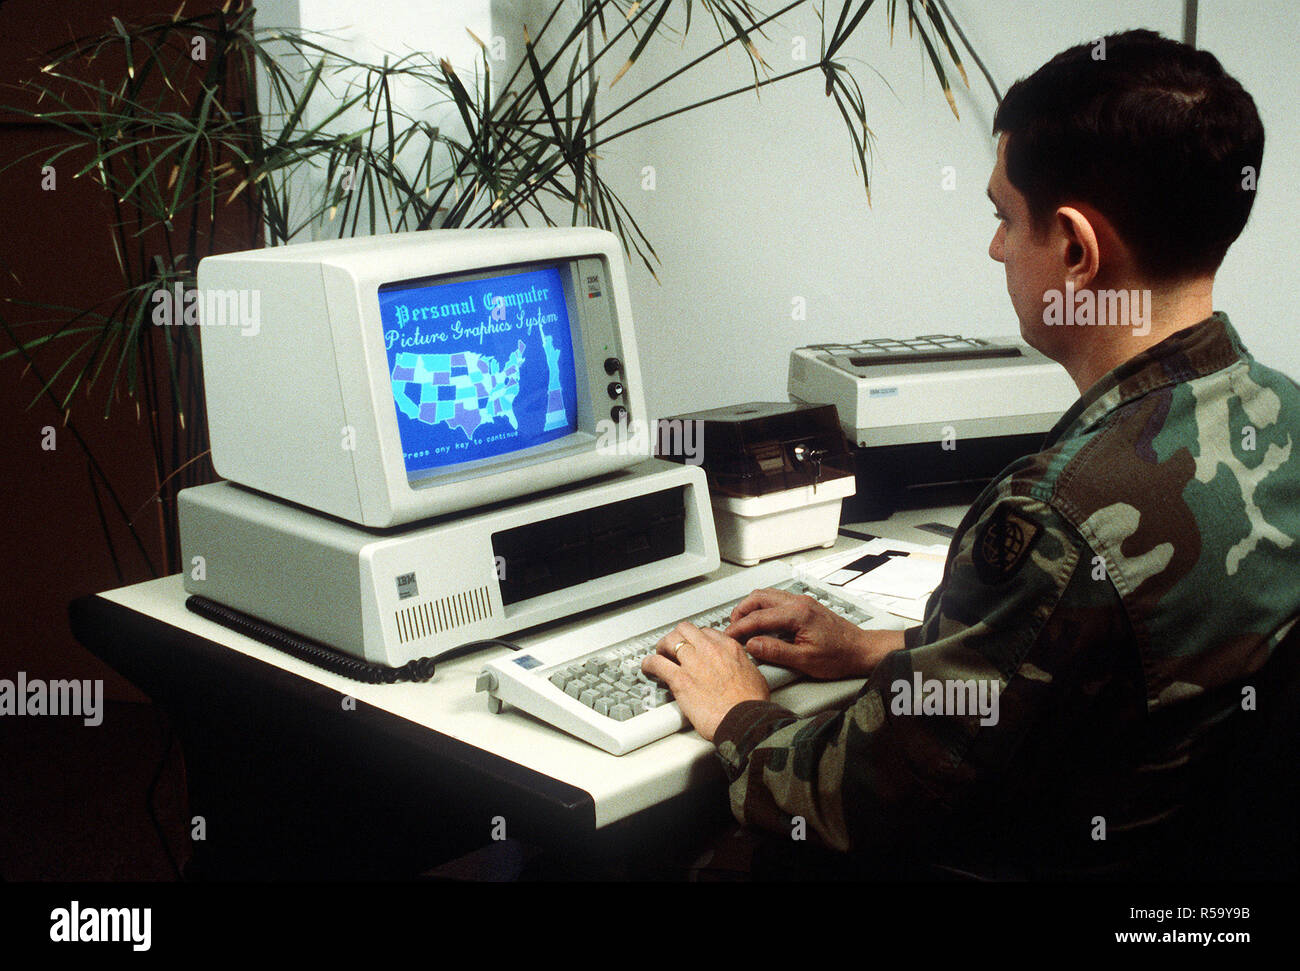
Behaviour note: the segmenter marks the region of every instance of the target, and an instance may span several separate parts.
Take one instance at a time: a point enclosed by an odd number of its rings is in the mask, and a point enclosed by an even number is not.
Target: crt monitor
[[[649,458],[649,440],[618,433],[646,421],[621,245],[609,232],[586,228],[437,230],[289,245],[209,257],[200,263],[196,295],[213,463],[219,475],[254,489],[367,527],[382,528],[509,499],[610,472]]]

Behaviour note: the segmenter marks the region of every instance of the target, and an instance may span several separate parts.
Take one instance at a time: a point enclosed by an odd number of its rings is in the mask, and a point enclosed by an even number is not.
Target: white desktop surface
[[[614,756],[562,732],[508,705],[496,715],[487,710],[487,695],[475,691],[476,678],[486,662],[510,653],[504,648],[490,649],[438,663],[431,682],[371,685],[344,678],[283,653],[189,611],[180,574],[102,593],[105,599],[330,688],[340,693],[588,792],[592,796],[598,828],[637,813],[682,792],[715,772],[713,744],[687,729],[622,756]],[[773,693],[773,700],[802,715],[845,704],[856,695],[863,682],[859,679],[833,682],[797,682]],[[961,506],[906,511],[880,523],[853,524],[849,528],[897,540],[929,543],[942,542],[941,536],[914,528],[929,521],[954,525],[965,511]],[[537,628],[512,639],[523,647],[602,617],[597,613],[579,619]],[[901,629],[914,623],[888,614],[877,614],[881,627]],[[828,555],[832,550],[816,549],[788,557],[794,563]],[[720,569],[702,580],[715,579],[744,569],[724,562]],[[841,536],[833,549],[850,549],[862,541]],[[649,594],[628,604],[651,604],[658,594]],[[689,585],[677,585],[670,592],[688,589]]]

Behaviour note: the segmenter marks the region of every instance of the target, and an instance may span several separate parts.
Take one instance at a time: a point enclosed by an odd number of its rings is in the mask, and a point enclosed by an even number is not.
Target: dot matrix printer
[[[938,333],[910,339],[879,339],[805,346],[791,352],[787,392],[793,402],[835,405],[844,431],[853,448],[857,494],[845,500],[844,521],[869,521],[888,517],[897,507],[966,504],[978,489],[1014,459],[1038,450],[1045,435],[1079,395],[1065,370],[1016,337],[972,338]]]

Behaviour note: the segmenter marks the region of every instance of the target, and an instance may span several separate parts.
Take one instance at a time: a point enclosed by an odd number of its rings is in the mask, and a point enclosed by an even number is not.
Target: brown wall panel
[[[152,572],[115,512],[109,512],[110,534],[121,562],[122,578],[115,570],[93,497],[86,458],[55,404],[39,394],[41,381],[18,359],[0,361],[0,499],[4,532],[0,542],[0,678],[13,678],[18,670],[40,678],[103,678],[109,698],[138,700],[141,695],[76,644],[67,626],[67,603],[75,597],[150,578]],[[0,165],[35,151],[38,155],[0,177],[0,299],[0,310],[11,323],[43,314],[21,305],[22,300],[86,307],[122,289],[110,238],[111,205],[89,178],[72,179],[77,166],[69,159],[56,164],[56,186],[52,192],[41,187],[41,160],[67,137],[56,130],[0,113]],[[54,3],[43,0],[7,0],[0,9],[0,102],[27,104],[10,86],[39,70],[49,49],[70,39],[111,29],[111,14],[128,23],[174,12],[178,1],[125,0]],[[136,402],[124,397],[113,403],[109,418],[104,419],[106,377],[88,395],[78,392],[71,404],[71,419],[117,489],[155,564],[161,564],[155,482],[147,429],[137,418]],[[59,341],[35,355],[36,369],[48,377],[75,344]],[[185,10],[192,14],[221,4],[189,2]],[[55,428],[55,449],[42,449],[49,427]],[[0,334],[0,348],[8,350],[12,344]]]

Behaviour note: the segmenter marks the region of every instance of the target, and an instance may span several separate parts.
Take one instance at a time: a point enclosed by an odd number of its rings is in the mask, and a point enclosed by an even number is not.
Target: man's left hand
[[[751,700],[767,700],[770,696],[768,685],[739,642],[712,629],[701,629],[688,622],[681,622],[657,644],[657,653],[646,658],[642,665],[643,672],[664,682],[685,715],[702,737],[711,741],[724,716],[739,702]]]

